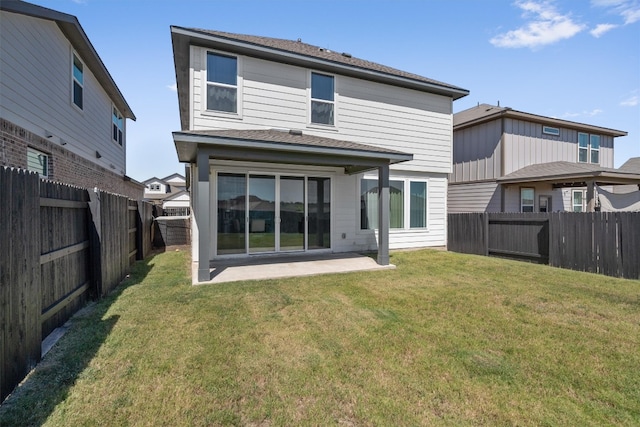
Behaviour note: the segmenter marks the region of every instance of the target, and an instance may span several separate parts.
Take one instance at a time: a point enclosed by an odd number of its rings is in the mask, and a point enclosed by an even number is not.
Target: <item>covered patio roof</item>
[[[609,168],[604,168],[598,165],[583,163],[576,163],[560,161],[527,166],[496,180],[502,184],[518,184],[538,182],[545,182],[553,184],[556,187],[586,186],[589,182],[601,185],[619,185],[640,184],[640,173],[626,170]]]
[[[413,155],[398,151],[335,139],[310,135],[298,130],[283,130],[270,129],[266,130],[240,130],[182,131],[172,133],[180,162],[196,163],[199,154],[221,160],[233,160],[322,166],[343,167],[346,174],[353,174],[413,159]]]

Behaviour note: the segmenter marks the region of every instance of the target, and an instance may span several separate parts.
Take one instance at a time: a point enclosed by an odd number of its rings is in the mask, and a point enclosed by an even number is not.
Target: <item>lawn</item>
[[[187,252],[167,252],[136,264],[130,279],[109,297],[80,312],[70,329],[19,390],[0,407],[0,426],[9,425],[279,425],[640,425],[640,281],[624,280],[518,262],[428,250],[392,253],[395,270],[198,286],[191,286],[187,276],[189,259]]]

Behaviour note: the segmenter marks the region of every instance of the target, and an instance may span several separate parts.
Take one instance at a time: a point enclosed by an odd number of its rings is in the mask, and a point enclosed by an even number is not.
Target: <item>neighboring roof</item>
[[[177,192],[164,199],[164,201],[167,201],[174,200],[185,195],[189,198],[189,194],[186,190],[182,190],[182,191]]]
[[[621,171],[636,173],[640,174],[640,157],[635,157],[627,160],[619,169]]]
[[[0,10],[24,15],[55,22],[63,33],[71,43],[83,61],[91,71],[117,107],[126,118],[136,120],[135,116],[101,59],[88,38],[78,20],[75,16],[53,10],[22,1],[16,0],[2,0],[0,3]]]
[[[509,107],[494,106],[489,104],[479,104],[476,106],[454,114],[453,121],[453,130],[458,130],[490,121],[505,117],[511,118],[566,128],[598,133],[615,137],[626,136],[628,132],[565,120],[538,115],[514,110]]]
[[[148,184],[153,182],[157,182],[165,184],[168,184],[162,179],[160,179],[156,177],[153,177],[148,179],[144,181],[143,180],[143,184]]]
[[[171,26],[173,49],[182,127],[188,130],[189,74],[189,45],[193,44],[234,53],[325,71],[412,89],[449,96],[455,100],[468,95],[469,91],[462,88],[425,77],[354,57],[346,53],[340,53],[298,41],[223,32],[175,26]]]
[[[179,161],[184,162],[196,162],[199,149],[208,148],[215,149],[214,157],[220,159],[247,160],[250,155],[258,159],[262,159],[277,162],[285,162],[292,159],[286,156],[305,156],[309,164],[327,164],[329,158],[338,163],[345,162],[339,165],[346,168],[354,167],[349,172],[371,169],[371,167],[361,168],[365,163],[369,166],[374,165],[390,164],[412,160],[414,155],[393,150],[324,137],[320,137],[306,134],[300,131],[286,131],[271,129],[267,130],[218,130],[175,132],[173,134]],[[362,163],[349,163],[355,159]]]
[[[609,184],[631,184],[640,183],[640,173],[625,172],[620,169],[604,168],[594,164],[580,163],[575,163],[563,161],[537,164],[524,167],[496,180],[501,184],[514,183],[537,182],[552,182],[555,184],[564,184],[579,183],[592,180],[598,183]]]
[[[173,173],[175,174],[172,174],[163,178],[162,180],[168,182],[173,179],[175,178],[179,178],[183,181],[186,181],[186,178],[182,175],[178,173]]]

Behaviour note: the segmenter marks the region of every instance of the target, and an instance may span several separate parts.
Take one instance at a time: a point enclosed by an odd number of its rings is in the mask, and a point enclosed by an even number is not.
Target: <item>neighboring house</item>
[[[449,180],[448,203],[450,213],[465,212],[518,212],[591,211],[596,208],[595,187],[640,183],[640,174],[613,169],[614,149],[614,138],[627,135],[626,132],[527,113],[509,108],[483,104],[454,114],[453,170]]]
[[[175,27],[171,27],[182,131],[173,134],[179,160],[191,164],[191,190],[193,210],[193,260],[198,263],[198,281],[209,280],[209,261],[221,257],[274,253],[340,252],[378,250],[378,263],[389,264],[389,249],[446,245],[446,204],[447,176],[451,172],[452,102],[468,94],[465,89],[297,41]]]
[[[0,127],[2,143],[0,147],[0,166],[14,167],[36,171],[45,178],[86,188],[97,188],[139,199],[143,193],[143,186],[126,176],[126,119],[135,120],[135,116],[92,45],[76,17],[21,1],[1,0],[0,5]]]
[[[154,177],[144,181],[145,187],[144,196],[144,200],[159,206],[163,209],[162,215],[175,216],[185,216],[190,214],[190,201],[189,194],[186,190],[186,181],[185,177],[176,173],[161,179]]]
[[[621,171],[640,175],[640,157],[635,157],[627,160],[618,170]],[[613,187],[613,193],[624,194],[640,191],[640,183],[633,185],[622,185]]]

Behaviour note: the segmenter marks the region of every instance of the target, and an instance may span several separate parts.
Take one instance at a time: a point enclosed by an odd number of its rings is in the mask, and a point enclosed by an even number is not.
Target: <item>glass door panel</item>
[[[248,235],[249,253],[266,252],[272,252],[276,250],[275,239],[275,229],[276,223],[275,219],[276,197],[276,181],[274,176],[262,175],[249,175],[249,193],[248,197],[249,209],[249,231]]]
[[[330,207],[331,193],[330,178],[314,177],[309,177],[307,181],[308,205],[308,249],[322,249],[331,247],[330,236],[330,221],[331,205]]]
[[[217,254],[221,255],[226,254],[241,254],[246,253],[245,225],[246,211],[246,179],[244,174],[227,174],[221,173],[218,175],[217,198],[217,232]]]
[[[304,250],[305,221],[304,196],[304,177],[288,177],[282,176],[280,180],[280,251],[287,251]]]

